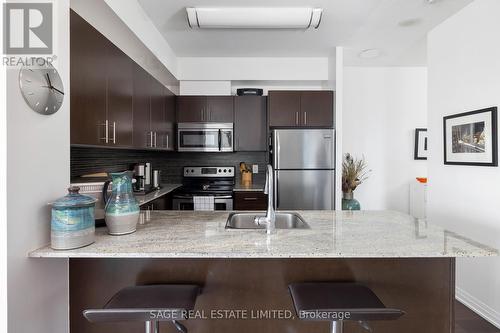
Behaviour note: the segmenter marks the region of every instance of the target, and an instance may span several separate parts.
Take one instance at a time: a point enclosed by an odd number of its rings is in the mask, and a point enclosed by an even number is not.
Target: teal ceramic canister
[[[69,193],[65,196],[52,203],[51,218],[51,248],[59,250],[63,250],[78,248],[92,244],[95,240],[95,219],[94,212],[96,200],[91,197],[79,194],[80,187],[73,186],[68,189]]]
[[[139,218],[139,205],[132,191],[132,184],[131,173],[127,171],[126,172],[114,173],[110,173],[112,188],[112,194],[108,197],[107,188],[110,182],[108,180],[103,189],[103,197],[106,203],[105,208],[105,219],[109,234],[114,235],[123,235],[135,232]]]

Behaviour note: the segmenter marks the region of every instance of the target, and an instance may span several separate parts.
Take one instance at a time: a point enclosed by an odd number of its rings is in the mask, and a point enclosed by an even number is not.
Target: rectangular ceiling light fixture
[[[322,8],[244,8],[240,7],[224,8],[214,8],[206,7],[202,8],[196,7],[186,7],[188,23],[191,28],[220,28],[233,29],[237,28],[248,29],[254,28],[273,29],[301,29],[318,28],[321,22],[322,12]]]

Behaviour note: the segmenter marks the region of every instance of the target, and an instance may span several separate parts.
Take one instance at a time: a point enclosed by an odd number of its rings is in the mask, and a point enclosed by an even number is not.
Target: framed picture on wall
[[[428,140],[427,129],[421,128],[417,128],[415,131],[415,138],[414,159],[417,160],[427,160],[428,152]]]
[[[497,107],[490,107],[492,108],[483,109],[444,117],[443,123],[444,129],[444,163],[453,165],[492,166],[498,166],[498,144],[497,121]]]

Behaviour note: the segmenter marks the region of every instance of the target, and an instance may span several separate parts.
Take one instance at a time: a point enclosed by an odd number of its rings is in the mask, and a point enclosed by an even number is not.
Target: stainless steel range
[[[173,197],[173,210],[194,210],[195,206],[194,201],[194,197],[214,197],[214,210],[233,210],[233,190],[235,182],[235,167],[183,167],[183,186],[174,192]]]

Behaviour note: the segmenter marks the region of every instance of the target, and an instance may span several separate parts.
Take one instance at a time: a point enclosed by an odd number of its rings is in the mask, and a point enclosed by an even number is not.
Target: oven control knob
[[[222,169],[218,169],[219,174],[221,171],[222,173]]]
[[[227,171],[226,169],[223,170],[225,174]]]
[[[191,173],[194,173],[194,169],[191,169]]]

